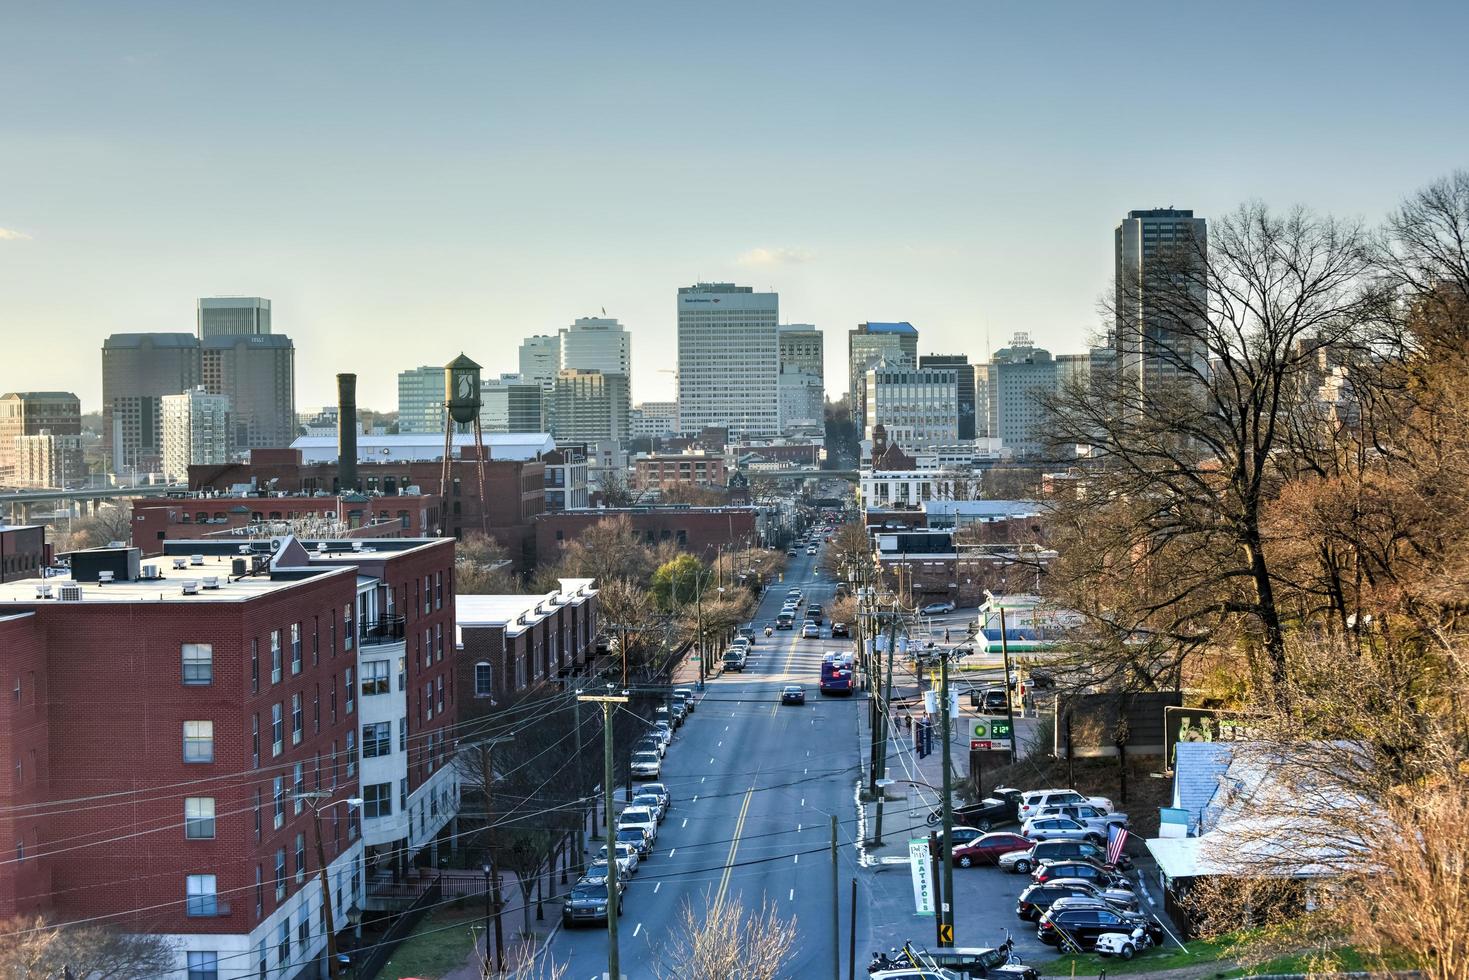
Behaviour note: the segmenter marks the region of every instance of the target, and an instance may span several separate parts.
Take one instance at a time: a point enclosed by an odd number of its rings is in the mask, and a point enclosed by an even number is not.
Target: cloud
[[[16,230],[0,227],[0,241],[30,240],[32,236],[24,232]]]
[[[757,247],[742,253],[737,259],[737,263],[742,266],[769,266],[801,263],[813,260],[816,256],[812,250],[802,248],[778,247],[774,248]]]

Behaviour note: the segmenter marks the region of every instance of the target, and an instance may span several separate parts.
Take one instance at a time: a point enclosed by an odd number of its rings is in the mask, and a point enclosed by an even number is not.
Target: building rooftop
[[[873,322],[869,321],[863,325],[869,334],[881,333],[886,334],[909,334],[916,335],[919,331],[910,323],[905,321],[897,322]]]
[[[359,462],[370,462],[375,455],[400,461],[409,452],[424,459],[440,459],[443,449],[443,434],[439,432],[385,435],[357,435]],[[483,441],[492,459],[526,460],[555,448],[555,443],[549,432],[533,433],[484,433]],[[327,453],[334,461],[338,448],[337,437],[333,435],[313,436],[296,437],[290,448],[302,451],[304,463],[321,462]],[[454,433],[452,445],[457,451],[475,445],[472,433]]]
[[[455,595],[456,645],[462,647],[463,641],[462,631],[464,627],[505,627],[508,635],[517,636],[546,617],[555,608],[580,602],[595,593],[592,579],[559,579],[560,590],[541,594]]]
[[[34,606],[77,604],[59,599],[64,586],[79,586],[83,604],[160,602],[205,603],[242,602],[288,589],[302,581],[301,577],[273,579],[265,573],[238,577],[232,576],[232,560],[241,555],[233,546],[226,554],[202,553],[202,563],[195,564],[192,556],[182,555],[188,563],[183,569],[173,568],[172,555],[143,561],[143,567],[156,566],[160,577],[102,584],[94,581],[76,582],[69,578],[55,577],[0,583],[0,604]],[[352,569],[322,565],[311,578],[336,574],[355,574]],[[185,593],[185,582],[197,585],[197,591]],[[49,589],[49,598],[38,597],[38,589]],[[213,586],[206,585],[206,579],[213,579]],[[193,553],[199,555],[202,547]]]
[[[63,391],[17,391],[4,393],[0,398],[45,399],[79,399],[75,393]]]
[[[199,342],[193,333],[169,332],[167,333],[117,333],[109,336],[104,340],[103,349],[121,349],[141,347],[144,342],[151,342],[154,347],[172,347],[179,348],[199,346]]]

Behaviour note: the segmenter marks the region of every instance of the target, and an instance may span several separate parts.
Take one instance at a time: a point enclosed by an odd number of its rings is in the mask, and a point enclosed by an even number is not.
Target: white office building
[[[874,427],[880,424],[885,427],[889,441],[903,447],[919,447],[955,444],[958,439],[958,396],[957,375],[954,369],[881,366],[867,371],[864,402],[866,410],[864,438],[872,439]]]
[[[661,438],[673,435],[677,430],[677,402],[671,401],[638,402],[631,411],[629,421],[630,435],[634,438]]]
[[[444,424],[445,381],[443,367],[426,365],[398,373],[398,397],[399,431],[403,433],[442,433]]]
[[[822,333],[812,324],[783,324],[778,327],[778,338],[780,369],[778,384],[779,422],[781,433],[788,434],[793,430],[822,425],[824,421],[824,346]]]
[[[728,427],[731,437],[770,437],[780,433],[779,396],[778,293],[755,293],[752,288],[728,283],[702,283],[677,289],[679,431],[694,435],[706,426]]]
[[[202,385],[176,395],[169,395],[161,397],[162,456],[165,478],[176,483],[186,481],[190,464],[222,464],[230,461],[232,450],[230,401],[228,396],[208,393]]]

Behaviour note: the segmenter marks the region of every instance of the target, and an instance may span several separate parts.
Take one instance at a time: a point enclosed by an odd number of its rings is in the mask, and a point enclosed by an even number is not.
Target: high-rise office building
[[[545,398],[540,383],[529,381],[517,374],[502,374],[498,378],[485,380],[481,387],[482,405],[480,415],[482,428],[484,432],[534,433],[547,431],[543,413]]]
[[[281,334],[212,334],[200,340],[202,382],[209,393],[229,397],[233,447],[242,450],[260,448],[286,448],[295,437],[294,366],[294,346],[290,338]]]
[[[778,341],[780,370],[779,383],[779,423],[781,433],[787,433],[794,425],[821,426],[824,418],[824,335],[812,324],[783,324],[778,327]]]
[[[400,372],[398,376],[398,402],[399,432],[404,433],[443,433],[445,409],[445,374],[443,366],[426,365]]]
[[[1092,354],[1056,355],[1032,344],[1028,333],[1015,333],[1011,346],[996,350],[986,366],[988,405],[989,437],[1000,439],[1004,447],[1020,458],[1037,456],[1046,452],[1046,409],[1043,400],[1076,380],[1086,384],[1091,374]]]
[[[1114,342],[1117,353],[1116,365],[1119,382],[1143,393],[1156,384],[1203,377],[1209,368],[1202,313],[1206,302],[1205,268],[1207,245],[1207,222],[1189,210],[1167,208],[1131,211],[1114,231],[1116,289]]]
[[[630,414],[631,367],[630,334],[615,318],[599,317],[576,318],[571,326],[560,330],[559,339],[560,370],[598,371],[605,375],[621,375],[627,382],[618,389],[627,401],[616,409],[620,417],[626,421]],[[629,437],[624,421],[623,438]]]
[[[197,335],[200,340],[215,336],[245,336],[266,335],[271,333],[271,300],[258,297],[209,297],[197,299],[196,308]]]
[[[677,401],[653,401],[639,403],[634,406],[630,414],[629,433],[631,438],[661,438],[673,435],[677,430]]]
[[[883,365],[867,370],[863,403],[866,409],[864,438],[872,439],[875,427],[881,425],[886,431],[888,441],[903,447],[920,447],[952,445],[958,441],[958,400],[956,371],[946,368],[919,368],[908,365],[894,366]]]
[[[869,322],[860,324],[849,332],[849,409],[853,420],[859,429],[863,427],[867,414],[865,402],[867,372],[880,364],[891,367],[916,366],[918,333],[910,322]]]
[[[728,283],[702,283],[677,289],[679,430],[689,435],[711,426],[727,427],[732,437],[770,437],[779,433],[779,400],[778,293],[755,293],[752,288]]]
[[[545,335],[536,335],[524,339],[519,348],[519,374],[523,379],[547,386],[553,385],[557,374],[561,367],[561,346],[559,336]]]
[[[919,368],[943,368],[952,370],[956,373],[957,389],[958,437],[961,442],[977,438],[977,399],[975,367],[970,364],[967,355],[950,355],[930,354],[920,356],[918,362]]]
[[[187,390],[201,383],[200,341],[193,335],[186,333],[123,333],[106,337],[102,350],[103,439],[112,472],[155,470],[162,461],[161,397]]]
[[[12,392],[0,395],[0,485],[31,486],[36,484],[22,482],[17,470],[20,451],[16,440],[22,437],[40,435],[44,430],[54,438],[75,437],[79,440],[81,431],[79,398],[73,393],[54,391]],[[53,486],[58,484],[49,482],[41,485]]]
[[[225,395],[209,393],[203,386],[197,386],[186,391],[161,397],[163,473],[172,482],[187,482],[189,465],[222,464],[231,462],[234,432],[231,420],[230,398]]]
[[[605,375],[598,371],[562,370],[556,376],[554,391],[555,410],[552,434],[558,443],[579,442],[616,445],[628,437],[628,417],[620,408],[627,402],[625,375]]]

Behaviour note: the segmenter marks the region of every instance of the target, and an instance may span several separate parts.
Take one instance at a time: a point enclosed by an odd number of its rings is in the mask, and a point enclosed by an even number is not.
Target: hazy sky
[[[846,330],[861,320],[908,319],[920,329],[920,349],[982,356],[1021,329],[1052,350],[1079,349],[1098,322],[1095,302],[1111,281],[1111,228],[1128,209],[1174,204],[1211,217],[1250,197],[1377,219],[1414,188],[1469,163],[1469,3],[1039,3],[641,3],[68,3],[9,3],[0,15],[0,389],[75,389],[88,409],[100,405],[100,342],[111,331],[192,330],[195,296],[244,293],[273,299],[276,329],[295,338],[299,409],[330,402],[336,371],[358,372],[361,404],[391,410],[401,367],[447,361],[463,349],[493,372],[513,370],[519,340],[605,309],[633,329],[635,399],[671,398],[676,286],[712,278],[779,290],[783,321],[815,323],[827,332],[828,392],[844,391]]]

